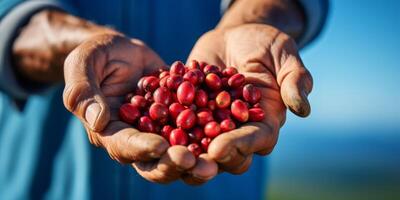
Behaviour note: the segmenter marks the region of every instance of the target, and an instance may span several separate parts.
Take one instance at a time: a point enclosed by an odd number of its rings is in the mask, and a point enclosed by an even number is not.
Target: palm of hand
[[[203,36],[198,42],[190,55],[189,60],[193,59],[205,61],[211,64],[215,64],[223,68],[230,66],[237,67],[238,71],[246,76],[246,81],[258,85],[262,92],[261,106],[266,113],[266,117],[262,122],[256,123],[248,123],[240,128],[227,133],[222,134],[216,138],[210,145],[208,153],[219,165],[222,169],[231,173],[244,173],[249,167],[252,160],[253,153],[265,155],[270,153],[273,149],[277,141],[279,129],[284,123],[286,114],[286,109],[285,104],[297,114],[303,116],[309,114],[309,106],[304,95],[299,93],[309,93],[312,85],[311,77],[302,64],[297,52],[296,46],[293,40],[285,34],[274,28],[266,25],[244,25],[232,29],[211,31]]]

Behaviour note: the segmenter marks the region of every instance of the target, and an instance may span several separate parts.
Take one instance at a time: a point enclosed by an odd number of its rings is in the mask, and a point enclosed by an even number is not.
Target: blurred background
[[[400,105],[400,69],[399,65],[400,29],[400,1],[394,0],[377,1],[367,0],[344,1],[340,0],[331,0],[330,13],[326,28],[319,39],[302,51],[302,58],[314,77],[315,86],[310,98],[313,108],[311,116],[306,119],[300,119],[289,113],[285,127],[281,130],[280,139],[269,161],[269,170],[268,199],[277,200],[349,199],[400,200]]]

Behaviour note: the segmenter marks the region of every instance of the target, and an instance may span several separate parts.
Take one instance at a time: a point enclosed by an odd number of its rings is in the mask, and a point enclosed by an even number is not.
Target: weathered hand
[[[105,148],[110,157],[122,163],[129,163],[145,178],[151,181],[162,183],[169,182],[180,178],[183,171],[194,166],[196,158],[184,147],[169,147],[168,142],[158,135],[140,132],[129,125],[119,120],[118,111],[126,95],[133,90],[138,80],[144,74],[152,72],[165,64],[158,55],[139,40],[132,39],[116,34],[104,34],[93,37],[80,45],[68,55],[64,65],[65,86],[64,95],[64,103],[68,110],[78,117],[84,125],[92,144]]]
[[[284,124],[286,115],[286,107],[299,116],[306,117],[310,112],[310,107],[307,97],[312,88],[312,77],[301,61],[295,42],[286,34],[271,26],[258,24],[247,24],[228,29],[219,29],[211,31],[202,36],[194,47],[188,60],[194,59],[223,67],[232,66],[237,67],[238,71],[246,76],[246,81],[257,85],[262,91],[261,106],[266,113],[266,117],[262,122],[254,123],[248,123],[238,129],[220,135],[213,140],[209,147],[207,155],[218,163],[221,170],[236,174],[244,173],[251,165],[253,154],[267,155],[271,152],[277,142],[279,129]],[[194,181],[191,176],[185,179],[189,183]]]

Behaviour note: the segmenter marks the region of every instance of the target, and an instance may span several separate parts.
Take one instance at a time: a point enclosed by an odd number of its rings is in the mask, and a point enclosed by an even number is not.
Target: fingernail
[[[230,161],[231,160],[231,156],[229,155],[225,157],[222,159],[218,161],[221,163],[225,163]]]
[[[97,103],[93,103],[87,107],[85,115],[86,120],[92,129],[93,128],[94,128],[96,121],[99,115],[100,115],[101,109],[100,105]]]

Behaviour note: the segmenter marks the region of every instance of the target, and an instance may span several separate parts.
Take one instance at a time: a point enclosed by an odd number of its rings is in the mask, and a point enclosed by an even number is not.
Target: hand
[[[220,135],[213,140],[209,147],[207,156],[216,161],[222,170],[235,174],[245,173],[251,164],[254,153],[264,155],[271,153],[277,141],[280,127],[284,124],[286,115],[286,107],[294,113],[305,118],[310,112],[310,107],[307,97],[312,88],[312,77],[301,61],[294,40],[284,33],[271,26],[258,24],[247,24],[228,29],[219,29],[211,31],[202,36],[194,47],[188,60],[194,59],[207,62],[222,67],[233,66],[237,67],[238,71],[246,76],[246,81],[258,85],[262,92],[261,106],[266,113],[266,117],[262,122],[254,123],[248,123],[238,129]],[[191,182],[190,177],[185,180]]]
[[[102,34],[91,38],[74,49],[67,57],[64,65],[65,87],[63,98],[66,108],[80,119],[87,131],[90,142],[105,149],[111,157],[121,163],[129,163],[136,169],[138,173],[148,180],[161,183],[169,182],[180,178],[183,171],[193,167],[195,163],[195,158],[185,147],[179,146],[169,148],[168,142],[158,135],[140,132],[129,125],[119,120],[118,111],[126,95],[133,90],[140,77],[154,71],[159,67],[165,65],[158,55],[140,41],[115,34]]]

